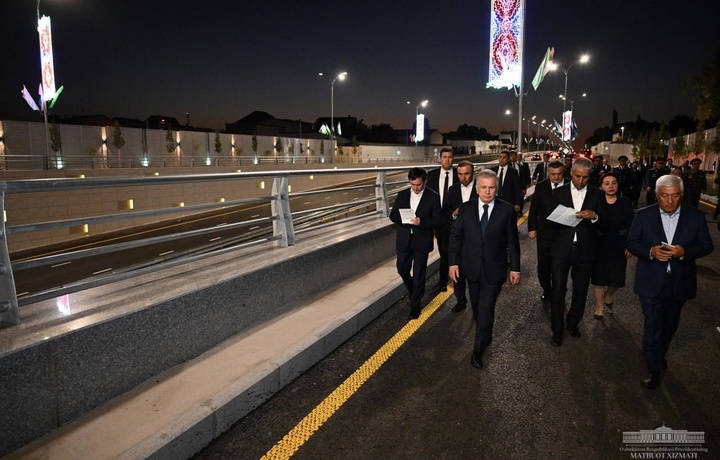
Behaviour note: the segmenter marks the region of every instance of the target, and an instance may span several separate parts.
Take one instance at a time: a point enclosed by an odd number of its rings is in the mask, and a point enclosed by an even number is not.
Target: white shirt
[[[473,180],[468,186],[460,185],[460,189],[463,203],[468,202],[471,196],[472,192],[472,191],[475,185],[475,181]]]
[[[573,206],[576,212],[582,211],[582,205],[584,201],[586,195],[587,189],[587,185],[582,189],[578,190],[575,185],[571,183],[571,194],[573,202]]]
[[[424,187],[423,190],[419,193],[414,193],[411,189],[410,194],[410,207],[413,211],[415,213],[420,202],[424,191]]]
[[[441,166],[440,171],[439,192],[440,198],[440,202],[443,203],[444,195],[444,191],[445,181],[447,178],[448,184],[447,183],[448,190],[453,184],[453,178],[452,169],[448,170],[444,170]]]

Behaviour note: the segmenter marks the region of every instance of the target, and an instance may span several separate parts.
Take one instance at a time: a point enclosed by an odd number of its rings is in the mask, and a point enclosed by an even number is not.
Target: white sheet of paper
[[[583,219],[575,217],[576,212],[573,208],[567,207],[559,204],[555,209],[548,217],[548,219],[554,222],[564,225],[574,227],[578,225]]]
[[[402,223],[405,224],[409,224],[411,219],[415,219],[415,215],[414,211],[410,208],[400,208],[399,211],[401,218]]]

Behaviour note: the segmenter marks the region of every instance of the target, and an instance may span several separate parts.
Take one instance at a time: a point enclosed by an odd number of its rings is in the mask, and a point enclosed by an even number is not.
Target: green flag
[[[554,55],[554,48],[548,48],[546,52],[545,56],[538,69],[533,79],[532,84],[533,87],[536,91],[544,77],[550,70],[549,63],[552,62]]]

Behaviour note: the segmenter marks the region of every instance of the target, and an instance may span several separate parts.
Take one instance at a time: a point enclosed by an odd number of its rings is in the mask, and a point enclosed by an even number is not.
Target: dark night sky
[[[219,129],[257,109],[278,117],[311,121],[330,114],[330,75],[346,70],[350,78],[335,84],[335,117],[353,115],[370,124],[389,123],[396,128],[408,128],[414,120],[414,104],[423,99],[431,100],[426,112],[431,127],[449,131],[464,123],[484,127],[494,134],[513,125],[505,110],[517,111],[517,100],[512,91],[487,89],[490,1],[449,0],[408,2],[368,0],[361,2],[307,0],[278,2],[157,0],[41,0],[40,12],[51,17],[57,83],[66,87],[53,112],[62,116],[100,113],[110,116],[145,118],[156,113],[175,117],[183,124],[188,111],[192,125]],[[682,90],[686,76],[697,73],[720,44],[715,26],[717,15],[703,11],[708,2],[656,0],[606,1],[526,0],[526,81],[530,81],[548,46],[555,46],[555,60],[565,67],[584,53],[592,55],[589,65],[574,64],[569,74],[568,98],[587,92],[589,97],[574,103],[581,139],[591,135],[593,129],[612,124],[612,109],[619,111],[619,122],[634,120],[638,115],[649,121],[669,121],[675,114],[695,115],[692,101]],[[1,0],[0,5],[0,119],[39,119],[19,96],[23,83],[35,96],[39,79],[36,0]],[[525,99],[525,115],[561,119],[564,74],[550,73],[536,93],[533,89]]]

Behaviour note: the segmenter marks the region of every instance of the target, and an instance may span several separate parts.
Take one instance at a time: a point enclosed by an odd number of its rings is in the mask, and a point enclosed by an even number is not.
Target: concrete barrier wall
[[[224,257],[195,271],[187,266],[171,277],[167,274],[150,275],[72,295],[89,302],[94,298],[100,309],[119,308],[125,313],[112,319],[89,314],[83,315],[61,327],[63,333],[22,347],[11,336],[22,332],[32,334],[30,324],[0,331],[0,387],[3,391],[0,419],[0,456],[9,453],[144,382],[163,371],[198,356],[232,336],[285,313],[334,286],[371,269],[394,255],[394,229],[383,219],[372,231],[339,237],[331,245],[333,230],[322,231],[314,248],[303,249],[304,242],[291,249],[261,251],[251,257],[242,257],[242,253]],[[129,303],[138,305],[136,309],[128,311]],[[159,294],[165,299],[155,301]]]

